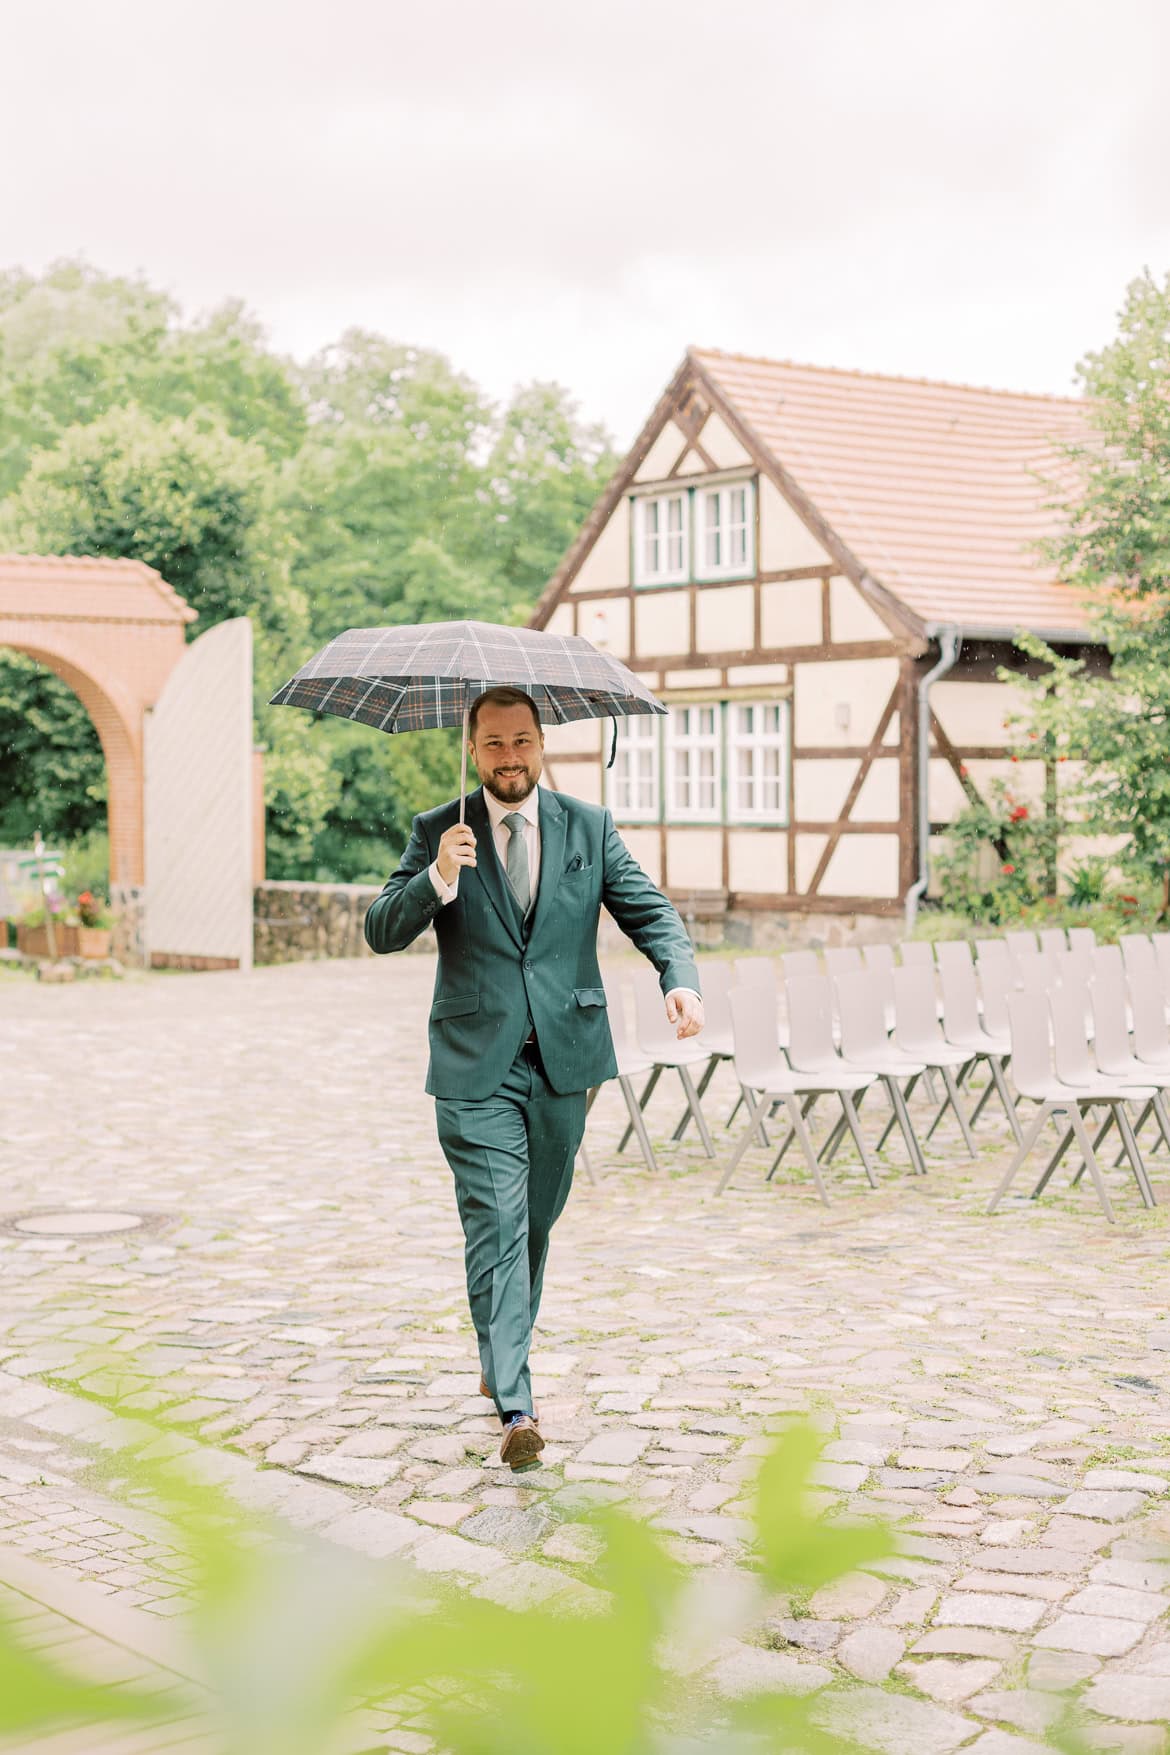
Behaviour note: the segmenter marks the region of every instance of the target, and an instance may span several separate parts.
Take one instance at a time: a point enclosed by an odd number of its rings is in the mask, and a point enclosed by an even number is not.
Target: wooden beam
[[[842,831],[850,816],[899,701],[899,685],[896,685],[887,702],[864,757],[860,763],[835,826],[829,830],[827,841],[808,887],[809,895],[816,894],[838,845]],[[849,824],[849,832],[889,832],[888,827],[880,828],[874,825]],[[895,832],[899,832],[899,825],[894,825]]]

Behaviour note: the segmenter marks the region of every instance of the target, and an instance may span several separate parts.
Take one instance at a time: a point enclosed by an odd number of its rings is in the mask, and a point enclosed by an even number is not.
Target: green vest
[[[681,918],[624,847],[607,810],[541,787],[539,798],[541,849],[539,889],[526,923],[522,921],[497,853],[481,788],[467,797],[466,820],[477,838],[477,867],[460,870],[456,900],[442,905],[428,876],[442,833],[459,819],[457,801],[416,816],[402,862],[366,915],[365,939],[379,953],[403,949],[433,922],[438,943],[439,961],[429,1023],[430,1057],[426,1089],[437,1098],[483,1100],[499,1089],[530,1027],[535,1031],[548,1081],[560,1093],[586,1090],[615,1076],[617,1070],[597,955],[597,932],[602,905],[659,972],[663,994],[677,987],[700,989],[693,950]]]

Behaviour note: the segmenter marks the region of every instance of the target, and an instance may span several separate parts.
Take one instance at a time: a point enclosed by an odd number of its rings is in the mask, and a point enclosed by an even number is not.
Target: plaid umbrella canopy
[[[271,697],[271,704],[296,706],[361,722],[390,733],[462,725],[461,819],[466,782],[468,716],[472,701],[488,687],[508,685],[522,689],[533,698],[544,722],[563,723],[588,718],[662,714],[667,710],[623,663],[595,649],[585,638],[530,629],[463,621],[377,629],[348,629],[324,647]]]

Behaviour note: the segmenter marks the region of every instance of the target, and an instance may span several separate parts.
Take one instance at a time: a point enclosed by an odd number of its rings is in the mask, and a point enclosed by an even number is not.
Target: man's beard
[[[482,785],[500,802],[514,804],[524,802],[535,788],[540,775],[526,770],[513,775],[501,776],[493,774],[484,777]]]

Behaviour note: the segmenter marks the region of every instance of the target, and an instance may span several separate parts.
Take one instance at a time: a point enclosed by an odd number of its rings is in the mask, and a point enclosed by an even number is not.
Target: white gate
[[[191,958],[250,969],[253,935],[252,808],[252,633],[246,616],[216,625],[187,647],[145,724],[145,935],[148,952],[155,961]]]

